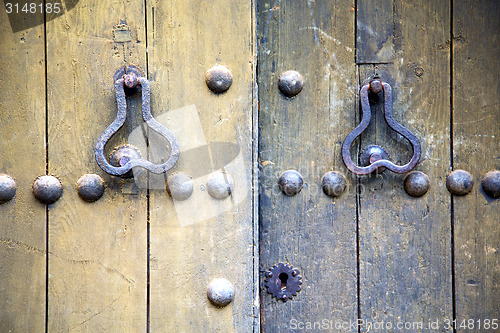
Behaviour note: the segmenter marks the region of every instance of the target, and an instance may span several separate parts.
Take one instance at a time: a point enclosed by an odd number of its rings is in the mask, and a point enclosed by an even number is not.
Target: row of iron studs
[[[51,204],[57,201],[61,197],[63,190],[63,186],[56,176],[48,175],[37,177],[32,186],[32,190],[34,197],[42,203],[47,204]],[[104,193],[105,187],[104,181],[98,174],[86,174],[79,178],[76,184],[76,190],[81,199],[87,202],[94,202],[100,199]],[[188,199],[194,191],[194,183],[191,177],[182,172],[177,172],[167,176],[166,189],[169,195],[175,200],[180,201]],[[233,181],[231,177],[228,173],[221,171],[216,171],[209,175],[206,185],[203,187],[213,199],[222,200],[230,196],[233,189]],[[17,185],[15,181],[11,176],[4,174],[0,174],[0,204],[5,203],[13,199],[16,194],[17,189]]]
[[[452,195],[462,196],[471,192],[473,188],[474,182],[472,175],[467,171],[458,169],[452,172],[447,176],[446,187]],[[412,197],[420,197],[427,193],[430,187],[430,181],[428,176],[424,173],[420,171],[413,171],[406,176],[403,182],[405,191]],[[334,171],[329,171],[321,178],[321,185],[324,193],[332,197],[338,197],[345,191],[347,184],[345,178],[341,173]],[[278,180],[278,184],[281,190],[285,195],[292,196],[298,194],[303,187],[304,183],[302,175],[296,170],[287,170],[281,174]],[[483,178],[481,184],[483,189],[486,194],[494,198],[500,197],[500,170],[494,170],[487,173]]]

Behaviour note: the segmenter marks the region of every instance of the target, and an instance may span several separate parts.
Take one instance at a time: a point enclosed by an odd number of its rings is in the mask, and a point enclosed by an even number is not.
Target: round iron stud
[[[381,159],[388,160],[391,158],[385,149],[377,145],[370,145],[364,149],[360,154],[360,162],[363,167],[368,166]],[[384,167],[380,167],[376,169],[376,172],[381,173],[387,169]]]
[[[420,171],[414,171],[407,175],[404,180],[404,188],[408,195],[414,197],[418,197],[422,196],[428,192],[430,185],[430,181],[428,176],[424,173]]]
[[[15,180],[10,176],[5,174],[0,174],[0,204],[5,203],[9,201],[15,197],[16,191],[17,188]]]
[[[53,176],[45,175],[46,176],[41,176],[36,179],[33,185],[33,193],[36,199],[45,204],[51,204],[57,201],[60,197],[62,193],[62,186],[60,182],[57,178]]]
[[[114,167],[119,167],[123,166],[131,160],[138,159],[142,158],[140,151],[135,147],[129,144],[125,144],[115,148],[111,154],[109,160],[111,165],[116,166]],[[134,176],[133,170],[129,171],[120,177],[124,178],[133,178]]]
[[[304,80],[301,74],[296,71],[290,70],[282,73],[278,80],[278,86],[281,93],[287,97],[291,97],[295,96],[300,93],[303,87]]]
[[[170,175],[167,179],[167,191],[171,197],[175,200],[182,201],[188,199],[192,195],[194,186],[192,178],[186,174],[182,172],[178,172]]]
[[[79,178],[76,184],[77,192],[82,199],[87,202],[94,202],[101,198],[104,192],[104,181],[99,175],[95,174],[86,174]]]
[[[218,171],[211,174],[208,179],[206,188],[210,196],[214,198],[219,200],[227,198],[231,194],[233,183],[231,176],[227,172]]]
[[[345,191],[346,187],[346,182],[345,178],[340,172],[330,171],[325,174],[322,178],[322,188],[325,194],[333,197],[337,197],[341,195]]]
[[[304,183],[302,175],[298,172],[294,170],[287,170],[281,174],[278,180],[278,184],[282,192],[286,195],[291,196],[295,195],[299,193],[303,187]]]
[[[230,87],[232,85],[233,79],[231,71],[226,67],[222,65],[215,65],[206,72],[205,79],[207,85],[210,90],[216,94],[220,94],[226,92]]]
[[[207,296],[212,304],[218,307],[223,307],[227,305],[233,301],[235,295],[235,291],[234,287],[232,283],[226,279],[222,278],[218,278],[211,281],[207,289]]]
[[[447,178],[446,185],[450,193],[457,195],[465,195],[471,192],[474,183],[473,178],[469,172],[462,170],[456,170],[449,174]]]
[[[488,172],[483,178],[482,181],[482,186],[485,192],[490,196],[494,198],[496,198],[500,197],[500,171],[498,170]]]

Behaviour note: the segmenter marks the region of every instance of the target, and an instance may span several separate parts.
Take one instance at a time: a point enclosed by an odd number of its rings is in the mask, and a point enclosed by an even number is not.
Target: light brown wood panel
[[[232,1],[148,1],[148,64],[152,90],[152,114],[174,132],[179,140],[181,152],[179,161],[174,171],[181,171],[191,176],[194,182],[193,196],[184,201],[173,201],[165,190],[165,178],[151,176],[150,285],[150,332],[223,332],[252,331],[256,314],[253,268],[254,257],[252,183],[252,158],[254,65],[253,2],[249,0]],[[210,304],[206,295],[207,286],[213,278],[226,278],[234,285],[236,293],[234,301],[225,308],[219,309]],[[233,72],[233,84],[225,94],[215,95],[205,85],[205,72],[215,64],[225,65]],[[232,177],[234,184],[232,195],[224,200],[213,199],[207,192],[207,177],[216,170],[224,170]],[[158,139],[151,134],[149,139],[152,152],[158,147]],[[160,156],[150,156],[153,161]]]
[[[117,69],[126,64],[135,64],[145,69],[145,19],[143,1],[117,2],[92,0],[82,1],[66,14],[47,23],[48,102],[49,172],[60,179],[64,189],[62,198],[49,209],[49,234],[48,329],[54,332],[140,332],[146,330],[147,303],[147,202],[145,189],[132,190],[131,182],[107,175],[96,164],[93,148],[98,137],[114,119],[117,113],[113,77]],[[105,179],[107,186],[104,196],[96,203],[86,203],[76,194],[75,183],[85,173],[97,173]],[[125,142],[132,123],[127,121],[127,128],[121,131],[117,141]],[[137,96],[131,104],[129,115],[140,112]],[[127,33],[119,32],[118,24],[123,29],[130,30],[130,38],[124,38]]]
[[[0,12],[0,88],[0,174],[7,174],[14,178],[17,184],[16,197],[11,201],[0,205],[0,332],[41,332],[45,329],[46,221],[45,207],[33,197],[31,187],[36,177],[45,174],[46,159],[45,152],[45,70],[43,18],[38,16],[28,17],[25,22],[20,15],[11,18],[19,29],[29,26],[34,27],[16,32],[12,31],[8,16],[2,5]]]
[[[265,332],[288,332],[295,329],[318,330],[318,324],[330,331],[337,331],[336,325],[357,321],[356,204],[356,180],[344,166],[341,157],[341,144],[351,128],[355,126],[356,106],[355,29],[355,16],[354,1],[259,1],[257,9],[259,47],[258,52],[259,120],[260,136],[259,149],[260,189],[260,245],[261,329]],[[271,297],[264,285],[264,275],[267,269],[280,262],[287,262],[300,270],[303,280],[302,290],[291,300],[284,303]],[[334,170],[344,173],[348,185],[345,194],[333,200],[322,192],[321,179],[325,172]],[[304,76],[304,88],[295,98],[285,98],[278,89],[278,79],[282,72],[294,69]],[[280,174],[288,169],[298,170],[304,178],[305,187],[295,196],[287,197],[279,190],[277,182]],[[341,331],[357,332],[357,328],[348,326]]]
[[[477,331],[486,329],[484,320],[500,319],[500,257],[500,232],[499,223],[500,209],[499,200],[488,196],[481,187],[481,180],[487,172],[500,169],[499,147],[500,127],[500,114],[499,75],[500,71],[499,56],[500,6],[498,1],[483,1],[480,6],[475,1],[454,1],[453,17],[453,168],[466,170],[472,175],[475,183],[471,193],[462,197],[454,196],[454,220],[456,311],[456,316],[459,332],[468,332],[472,328]],[[474,326],[459,327],[465,319],[468,326],[470,319],[474,321]]]
[[[445,185],[446,176],[450,169],[450,148],[449,117],[450,113],[449,58],[450,50],[446,47],[450,29],[450,7],[447,1],[395,1],[395,55],[393,64],[360,66],[360,84],[366,84],[375,74],[391,85],[393,92],[394,118],[418,137],[422,146],[422,156],[416,168],[429,176],[431,187],[427,194],[419,198],[410,197],[405,191],[403,185],[404,176],[386,171],[382,174],[360,177],[359,217],[360,309],[361,318],[366,324],[361,328],[364,332],[369,329],[368,323],[388,323],[394,327],[399,323],[422,323],[422,329],[412,325],[408,331],[415,332],[428,329],[429,323],[438,320],[442,324],[445,319],[452,320],[452,271],[450,217],[450,198]],[[377,144],[387,149],[392,160],[400,165],[406,164],[411,156],[411,147],[406,140],[386,126],[381,107],[372,110],[374,117],[370,126],[360,139],[361,150],[371,144]]]

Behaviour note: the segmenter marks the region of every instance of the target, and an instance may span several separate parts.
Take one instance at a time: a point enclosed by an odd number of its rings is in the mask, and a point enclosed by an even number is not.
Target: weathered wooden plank
[[[389,82],[393,88],[394,116],[396,120],[409,129],[419,138],[422,146],[421,163],[415,168],[428,175],[431,181],[431,188],[427,194],[419,198],[409,197],[403,187],[403,176],[387,171],[379,176],[368,176],[360,178],[359,220],[360,314],[365,324],[361,328],[362,332],[376,328],[368,323],[382,323],[396,328],[399,323],[411,325],[404,330],[418,332],[429,329],[429,322],[439,321],[441,330],[444,319],[452,320],[452,276],[451,261],[450,200],[445,184],[446,176],[450,169],[449,102],[449,49],[443,48],[449,38],[450,24],[450,9],[447,1],[395,1],[396,40],[394,65],[360,66],[360,83],[365,84],[375,73],[383,80]],[[411,147],[407,141],[389,128],[383,119],[382,108],[371,109],[376,115],[367,131],[361,138],[361,149],[371,144],[377,144],[387,149],[392,160],[403,166],[411,158]]]
[[[96,332],[138,332],[146,330],[147,305],[147,205],[145,188],[131,191],[131,181],[125,181],[106,175],[96,164],[93,148],[98,137],[116,116],[117,110],[115,98],[113,76],[118,68],[126,64],[134,64],[145,68],[145,19],[143,1],[115,2],[93,0],[79,3],[76,7],[62,16],[47,23],[48,81],[48,136],[49,172],[60,179],[64,187],[63,196],[49,210],[49,266],[48,325],[49,331]],[[75,184],[79,177],[87,173],[96,173],[102,176],[108,184],[104,197],[94,203],[87,203],[80,199],[76,193]],[[127,134],[125,128],[107,148],[111,149],[119,142],[127,142]],[[140,113],[137,97],[128,115]],[[134,123],[128,121],[126,129],[130,130]]]
[[[488,196],[481,187],[481,180],[487,172],[500,169],[499,146],[500,129],[499,94],[500,53],[498,43],[500,27],[499,17],[500,5],[498,1],[483,1],[480,6],[473,1],[454,1],[453,13],[453,169],[465,169],[473,176],[475,183],[472,193],[462,197],[454,196],[454,229],[456,312],[458,331],[467,332],[472,328],[476,331],[487,329],[485,320],[499,319],[500,309],[500,257],[500,229],[498,224],[500,213],[499,200]],[[460,327],[464,320],[468,326],[471,320],[475,321],[473,326]]]
[[[357,322],[356,211],[355,180],[346,170],[341,159],[341,143],[355,122],[356,110],[356,72],[354,60],[354,1],[318,1],[299,1],[278,2],[272,1],[258,1],[258,68],[260,141],[259,146],[260,190],[260,229],[261,327],[263,332],[284,332],[299,328],[317,332],[319,324],[335,332],[338,324]],[[284,303],[273,298],[265,291],[264,274],[269,267],[283,261],[299,268],[303,276],[303,288],[293,300]],[[332,169],[346,174],[348,188],[341,197],[333,199],[324,194],[321,187],[321,176]],[[280,94],[277,83],[281,73],[288,70],[296,70],[304,76],[304,88],[296,97],[289,99]],[[289,197],[282,194],[277,185],[278,176],[287,169],[294,169],[303,174],[305,185],[299,194]],[[357,328],[347,326],[342,331],[357,332]]]
[[[252,331],[254,318],[253,247],[252,160],[254,61],[253,49],[254,35],[252,18],[253,2],[248,0],[210,2],[204,1],[148,1],[148,54],[149,76],[152,83],[152,101],[153,115],[175,132],[180,144],[181,152],[175,171],[182,171],[193,178],[194,188],[192,196],[184,201],[173,201],[165,190],[165,178],[151,176],[150,287],[150,326],[152,332],[215,332]],[[213,278],[225,278],[234,284],[236,293],[233,303],[219,310],[210,304],[206,295],[207,286]],[[205,84],[205,72],[215,64],[225,65],[231,70],[234,80],[229,90],[221,95],[214,95]],[[233,178],[234,185],[231,197],[221,200],[212,199],[207,192],[207,177],[216,170],[224,170]],[[160,160],[162,156],[154,154],[158,147],[157,138],[150,134],[151,159]]]
[[[388,63],[392,62],[394,55],[394,44],[393,40],[394,28],[394,0],[380,0],[378,1],[364,0],[357,1],[356,36],[356,57],[357,63],[363,64],[372,63]]]
[[[25,21],[18,15],[15,19],[16,27],[32,26],[32,28],[13,33],[6,13],[2,5],[0,15],[0,86],[1,91],[0,104],[0,174],[8,174],[14,178],[17,184],[17,195],[12,201],[0,205],[0,332],[43,332],[45,325],[45,312],[46,232],[45,206],[36,201],[32,194],[31,187],[35,177],[45,174],[45,83],[44,34],[43,25],[35,25],[40,22],[38,15],[28,16]]]

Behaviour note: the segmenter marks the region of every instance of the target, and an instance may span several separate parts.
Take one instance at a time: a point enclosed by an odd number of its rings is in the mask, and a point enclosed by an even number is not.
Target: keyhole
[[[286,290],[287,285],[287,281],[289,277],[288,274],[283,272],[279,276],[279,278],[281,282],[281,288],[282,290]]]

